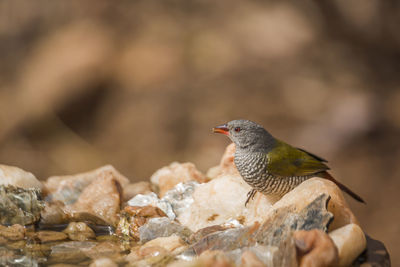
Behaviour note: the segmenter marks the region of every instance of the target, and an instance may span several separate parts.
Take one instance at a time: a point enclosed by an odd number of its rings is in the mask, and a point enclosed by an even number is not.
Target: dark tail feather
[[[335,183],[341,190],[345,192],[356,200],[362,203],[366,204],[366,203],[362,198],[352,191],[347,187],[339,182],[335,179],[327,172],[326,171],[318,174],[319,177],[327,179]]]

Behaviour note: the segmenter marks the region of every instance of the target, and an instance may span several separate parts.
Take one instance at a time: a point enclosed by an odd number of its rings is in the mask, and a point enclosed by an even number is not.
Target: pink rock
[[[73,175],[59,176],[55,176],[49,177],[45,183],[45,187],[52,200],[71,201],[76,200],[77,196],[84,188],[90,184],[99,177],[106,176],[112,177],[119,182],[122,187],[123,187],[129,184],[129,180],[124,176],[117,171],[112,165],[106,165],[91,171]]]
[[[297,250],[297,256],[299,259],[299,266],[301,267],[314,266],[312,267],[334,266],[338,266],[338,250],[329,235],[321,230],[314,229],[309,231],[298,231],[294,233],[294,237]]]
[[[118,214],[120,210],[121,200],[122,196],[119,182],[113,177],[109,176],[104,176],[96,179],[96,181],[92,183],[83,190],[78,199],[74,204],[66,206],[65,211],[73,217],[78,213],[84,212],[95,215],[103,220],[109,224],[116,225],[118,221]]]
[[[159,188],[159,194],[162,198],[166,192],[171,189],[176,185],[182,182],[182,183],[190,181],[196,181],[200,183],[203,183],[207,181],[206,176],[196,169],[195,165],[192,163],[180,163],[174,162],[167,166],[162,168],[156,171],[150,178],[152,183]]]
[[[114,167],[107,165],[92,171],[75,175],[50,177],[45,184],[47,191],[47,200],[51,203],[61,203],[64,205],[59,210],[66,214],[69,219],[81,220],[87,218],[97,221],[113,225],[116,225],[118,220],[117,215],[120,209],[120,205],[122,200],[122,188],[129,184],[129,180],[118,172]],[[52,218],[58,218],[53,213]],[[59,217],[65,219],[65,215]]]

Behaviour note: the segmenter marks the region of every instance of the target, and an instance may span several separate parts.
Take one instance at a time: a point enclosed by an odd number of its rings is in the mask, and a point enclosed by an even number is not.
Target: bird
[[[238,171],[246,183],[250,185],[252,189],[248,192],[245,207],[258,191],[266,195],[275,195],[282,196],[292,190],[304,181],[312,177],[318,177],[327,179],[333,182],[342,190],[361,203],[366,203],[362,198],[347,187],[335,179],[328,171],[327,160],[322,158],[303,149],[292,146],[274,137],[260,125],[249,120],[238,119],[240,120],[233,120],[224,124],[213,128],[213,132],[227,135],[235,145],[234,162]]]

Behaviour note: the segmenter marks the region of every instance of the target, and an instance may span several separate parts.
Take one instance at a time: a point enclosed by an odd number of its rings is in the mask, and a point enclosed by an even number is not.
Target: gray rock
[[[327,194],[321,194],[314,199],[303,209],[298,213],[296,213],[294,207],[289,206],[289,207],[278,209],[273,216],[263,223],[261,227],[257,231],[254,236],[255,239],[258,243],[267,245],[278,246],[282,240],[285,240],[292,235],[293,231],[300,230],[305,230],[318,229],[326,232],[329,224],[333,219],[333,215],[327,211],[327,204],[330,198]]]
[[[170,203],[174,212],[176,216],[178,216],[183,212],[193,203],[193,199],[192,195],[195,189],[199,184],[198,182],[194,181],[189,181],[189,182],[177,184],[174,188],[166,192],[166,193],[162,199]]]
[[[44,207],[44,203],[41,199],[41,193],[40,189],[30,188],[32,189],[24,189],[16,187],[9,185],[8,186],[0,185],[0,224],[8,225],[17,224],[26,225],[34,223],[40,219],[40,212]]]

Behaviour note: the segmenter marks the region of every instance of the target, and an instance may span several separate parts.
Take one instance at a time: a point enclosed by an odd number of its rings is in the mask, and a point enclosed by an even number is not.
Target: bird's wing
[[[314,154],[307,151],[301,148],[296,148],[299,150],[304,152],[318,160],[322,162],[328,162],[327,160]]]
[[[308,152],[291,146],[283,142],[278,140],[277,145],[267,154],[268,162],[267,167],[267,171],[271,174],[281,177],[302,176],[310,175],[329,170],[329,167],[323,163],[325,160]]]

